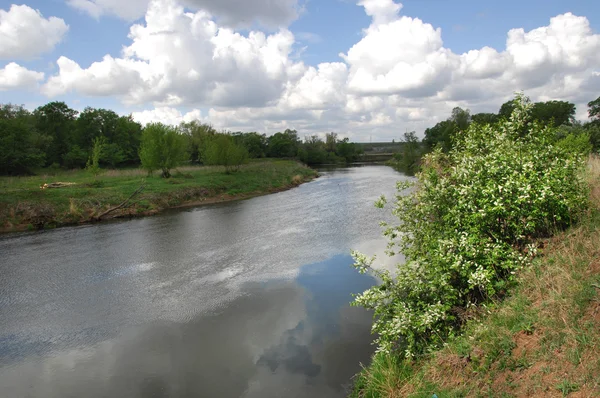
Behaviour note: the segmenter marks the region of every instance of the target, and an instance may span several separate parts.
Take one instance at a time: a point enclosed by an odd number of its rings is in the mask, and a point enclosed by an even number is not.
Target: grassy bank
[[[356,377],[353,397],[432,397],[434,393],[439,397],[563,397],[600,397],[600,160],[596,157],[591,159],[588,166],[592,208],[580,224],[541,242],[543,248],[531,266],[520,270],[516,283],[504,301],[493,303],[475,313],[470,314],[461,335],[448,339],[444,348],[412,361],[399,359],[383,354],[374,357],[372,363]]]
[[[139,169],[106,171],[97,178],[82,170],[57,172],[30,177],[0,177],[0,229],[4,232],[54,227],[96,221],[109,218],[151,215],[168,208],[241,199],[287,189],[314,178],[317,172],[295,161],[268,159],[244,165],[238,173],[226,174],[223,167],[183,167],[173,172],[173,177],[169,179],[160,178],[156,173],[152,176]],[[56,188],[41,189],[42,185],[57,182],[72,183],[73,185]],[[108,210],[125,202],[125,206],[101,217]],[[128,201],[126,200],[143,185],[143,190]]]

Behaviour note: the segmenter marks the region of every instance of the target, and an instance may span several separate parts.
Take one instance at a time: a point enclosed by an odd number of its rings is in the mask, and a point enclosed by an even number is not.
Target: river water
[[[385,166],[366,166],[323,171],[320,178],[291,190],[243,201],[172,212],[153,217],[0,237],[0,397],[345,397],[353,377],[372,354],[371,313],[349,305],[352,293],[360,293],[376,282],[371,276],[358,274],[351,266],[350,248],[370,253],[383,253],[385,245],[378,222],[391,219],[389,213],[374,208],[373,203],[380,194],[393,195],[396,181],[406,178]]]

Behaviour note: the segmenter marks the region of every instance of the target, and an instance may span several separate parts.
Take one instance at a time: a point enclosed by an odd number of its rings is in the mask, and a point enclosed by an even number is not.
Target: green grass
[[[269,159],[253,161],[242,167],[239,172],[226,174],[223,167],[182,167],[173,171],[173,177],[169,179],[162,178],[156,173],[151,177],[141,169],[106,170],[96,179],[90,174],[82,170],[68,171],[55,171],[43,170],[37,176],[27,177],[0,177],[0,226],[6,231],[36,228],[45,228],[88,221],[102,212],[123,202],[144,183],[144,191],[134,198],[132,205],[115,214],[121,216],[131,216],[154,213],[163,209],[193,202],[224,200],[248,197],[271,192],[294,186],[315,176],[315,171],[295,161]],[[76,184],[68,187],[45,189],[40,188],[44,183],[67,182]]]
[[[591,202],[595,205],[580,224],[543,242],[544,248],[531,266],[521,270],[516,285],[511,288],[507,298],[482,308],[465,324],[461,334],[448,340],[444,348],[412,361],[403,361],[384,355],[376,355],[369,366],[356,376],[352,397],[417,397],[430,398],[435,394],[439,397],[517,397],[528,396],[559,397],[577,394],[581,397],[600,397],[600,160],[595,158],[590,161]]]

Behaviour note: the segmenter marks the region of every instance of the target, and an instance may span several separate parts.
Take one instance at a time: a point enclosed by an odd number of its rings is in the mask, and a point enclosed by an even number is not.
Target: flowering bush
[[[407,261],[399,265],[395,273],[372,270],[381,280],[380,284],[356,296],[354,304],[374,310],[373,332],[377,334],[378,351],[388,352],[397,351],[409,358],[443,343],[460,325],[459,313],[503,292],[516,269],[527,264],[535,252],[534,239],[551,235],[553,231],[570,225],[587,206],[587,188],[580,172],[584,164],[581,154],[556,145],[552,129],[533,122],[529,99],[518,93],[514,111],[510,119],[493,126],[473,123],[466,131],[456,134],[452,150],[447,155],[438,150],[424,156],[421,174],[417,175],[416,189],[403,195],[409,184],[399,183],[392,212],[400,221],[398,225],[383,224],[385,236],[389,239],[388,255],[401,250]],[[361,273],[370,269],[374,259],[353,251],[356,266]],[[383,207],[387,201],[383,196],[376,205]]]

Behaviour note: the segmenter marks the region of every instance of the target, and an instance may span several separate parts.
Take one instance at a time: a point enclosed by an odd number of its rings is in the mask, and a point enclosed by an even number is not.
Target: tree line
[[[296,158],[308,164],[351,162],[357,160],[362,151],[360,146],[340,137],[335,133],[327,134],[325,140],[313,135],[300,139],[297,131],[289,129],[269,136],[255,132],[238,132],[218,131],[210,125],[196,121],[170,126],[158,123],[150,124],[144,127],[130,116],[120,116],[112,110],[88,107],[81,112],[71,109],[65,102],[51,102],[31,112],[22,106],[11,104],[0,104],[0,175],[19,175],[32,174],[40,168],[55,168],[74,169],[86,167],[96,174],[100,168],[115,168],[141,166],[149,171],[160,170],[164,177],[168,177],[172,168],[182,164],[224,165],[228,172],[235,171],[249,158]]]
[[[470,110],[455,107],[448,118],[425,130],[424,138],[420,141],[415,132],[408,132],[404,134],[404,144],[401,151],[396,155],[393,164],[402,171],[412,176],[419,170],[422,157],[438,147],[445,153],[449,151],[458,134],[467,130],[472,123],[476,123],[480,125],[496,125],[505,120],[509,120],[516,106],[516,100],[510,100],[501,105],[498,113],[481,113],[471,114]],[[543,127],[548,127],[554,129],[554,137],[557,145],[571,146],[573,150],[599,152],[600,148],[600,96],[597,99],[588,103],[588,115],[591,120],[585,123],[581,123],[575,119],[576,107],[572,102],[554,100],[532,104],[529,117]]]

